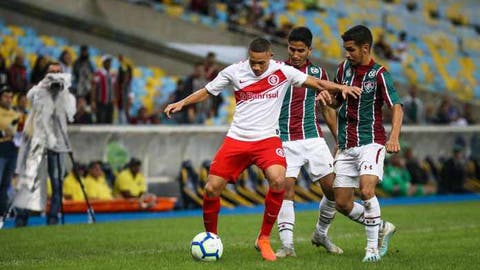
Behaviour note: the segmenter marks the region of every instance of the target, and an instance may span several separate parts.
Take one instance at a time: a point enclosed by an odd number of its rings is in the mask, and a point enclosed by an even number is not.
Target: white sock
[[[348,215],[349,218],[354,221],[363,225],[364,223],[364,214],[365,210],[364,206],[356,202],[354,202],[354,205],[351,211]]]
[[[336,212],[335,207],[335,201],[331,201],[326,198],[326,196],[323,196],[319,204],[319,216],[316,227],[317,232],[322,235],[326,235],[327,233],[331,223],[334,218]]]
[[[278,215],[277,221],[280,239],[284,247],[293,247],[293,237],[295,218],[294,206],[294,202],[290,200],[283,200],[281,208]]]
[[[380,206],[378,200],[376,196],[375,196],[370,199],[364,201],[365,211],[365,218],[364,222],[366,231],[367,241],[367,248],[373,248],[378,249],[378,240],[379,226],[381,222],[381,215]]]

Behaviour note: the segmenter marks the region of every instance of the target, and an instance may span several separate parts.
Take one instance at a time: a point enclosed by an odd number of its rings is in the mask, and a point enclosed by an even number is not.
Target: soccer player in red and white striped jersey
[[[257,38],[249,44],[249,59],[229,66],[222,70],[215,79],[199,90],[178,102],[166,106],[165,111],[167,116],[180,110],[185,106],[205,100],[209,94],[217,95],[228,86],[232,86],[235,94],[236,106],[232,124],[223,143],[212,161],[205,189],[206,193],[203,202],[203,218],[206,231],[217,233],[217,224],[220,207],[220,196],[227,183],[234,183],[242,171],[253,163],[263,170],[269,183],[269,190],[265,199],[265,209],[261,229],[255,245],[261,253],[263,259],[272,261],[277,259],[270,245],[270,234],[277,217],[284,195],[284,184],[286,163],[281,141],[278,135],[278,119],[282,102],[289,85],[309,87],[320,91],[318,97],[324,103],[331,100],[328,91],[335,92],[341,92],[342,96],[351,95],[355,97],[362,91],[357,87],[336,84],[332,82],[317,79],[281,62],[272,60],[271,44],[267,39]]]

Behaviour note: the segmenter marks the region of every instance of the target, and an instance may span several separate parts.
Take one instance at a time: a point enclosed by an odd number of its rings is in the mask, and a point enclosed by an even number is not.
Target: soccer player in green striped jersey
[[[395,231],[395,226],[389,222],[382,221],[379,203],[375,194],[375,188],[378,182],[382,180],[385,152],[396,153],[400,151],[399,138],[403,115],[403,111],[401,101],[394,87],[392,78],[387,70],[373,60],[370,53],[373,40],[370,30],[362,25],[357,25],[346,31],[342,36],[347,59],[339,65],[336,73],[335,82],[347,85],[362,87],[362,93],[359,99],[345,98],[338,98],[337,106],[339,106],[337,119],[339,151],[335,158],[335,167],[336,177],[333,185],[336,205],[337,210],[355,221],[365,225],[367,240],[366,254],[363,260],[365,262],[373,262],[378,261],[387,253],[389,240]],[[388,139],[383,125],[382,112],[383,103],[393,111],[392,126]],[[360,188],[360,196],[364,205],[354,202],[354,188]]]
[[[295,220],[294,206],[295,182],[303,165],[311,179],[319,182],[325,195],[318,206],[320,214],[317,226],[312,238],[312,243],[318,246],[323,245],[329,252],[338,254],[344,252],[329,240],[327,234],[329,226],[336,212],[332,186],[334,179],[332,154],[324,139],[319,122],[321,112],[336,141],[336,111],[328,106],[323,106],[315,100],[317,93],[314,89],[290,86],[283,101],[279,122],[280,134],[287,162],[285,194],[277,221],[282,248],[276,252],[277,257],[295,256],[293,236]],[[311,54],[312,34],[307,27],[297,27],[292,30],[288,38],[288,50],[289,58],[286,63],[307,74],[323,80],[328,80],[328,75],[324,69],[310,62],[308,58]]]

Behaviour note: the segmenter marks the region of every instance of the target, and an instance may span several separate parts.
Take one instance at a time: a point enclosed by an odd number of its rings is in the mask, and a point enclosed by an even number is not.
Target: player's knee
[[[209,182],[205,186],[205,191],[208,197],[217,197],[221,195],[222,189],[221,190],[220,186],[213,184]]]
[[[375,196],[375,190],[373,189],[361,189],[360,192],[360,196],[362,200],[368,200]]]
[[[281,190],[285,189],[285,177],[281,175],[277,176],[275,176],[268,179],[269,181],[270,188],[277,190]]]
[[[353,206],[351,202],[349,202],[341,200],[336,200],[335,202],[335,206],[336,210],[340,212],[345,215],[348,215],[350,212]]]

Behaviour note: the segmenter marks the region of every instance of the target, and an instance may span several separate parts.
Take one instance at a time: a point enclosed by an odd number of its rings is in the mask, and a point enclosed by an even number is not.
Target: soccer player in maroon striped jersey
[[[326,91],[341,92],[345,99],[347,95],[358,96],[361,92],[360,88],[337,84],[315,78],[281,62],[272,60],[271,43],[267,40],[260,37],[251,42],[248,51],[249,59],[231,65],[220,71],[216,78],[204,87],[178,102],[166,106],[165,112],[169,118],[171,113],[179,112],[184,106],[205,100],[210,94],[217,95],[228,86],[232,86],[235,92],[236,106],[232,124],[222,145],[212,161],[205,189],[205,195],[203,201],[203,220],[206,231],[217,233],[218,216],[220,208],[220,196],[228,182],[233,183],[237,180],[239,174],[251,164],[255,164],[264,171],[270,187],[265,199],[265,207],[261,229],[255,245],[265,260],[273,261],[277,258],[270,245],[270,233],[275,222],[284,197],[285,171],[286,163],[284,153],[278,133],[278,120],[282,103],[287,89],[292,85],[312,88],[320,91],[318,96],[325,105],[330,99],[330,94]]]
[[[391,76],[387,70],[373,60],[370,53],[373,40],[370,30],[361,24],[348,29],[342,36],[343,44],[346,51],[346,59],[339,65],[336,73],[335,82],[347,85],[362,87],[362,93],[358,99],[340,97],[337,99],[339,107],[338,114],[338,141],[339,151],[335,158],[335,167],[336,177],[334,183],[334,193],[337,210],[353,220],[365,225],[367,240],[366,254],[362,262],[373,262],[378,261],[387,253],[389,240],[395,231],[395,226],[389,222],[382,221],[379,203],[375,194],[375,188],[378,182],[382,180],[385,152],[396,153],[400,151],[399,138],[403,115],[403,111],[401,101],[395,89]],[[383,125],[382,112],[382,107],[384,103],[393,111],[392,126],[388,139]],[[364,205],[354,202],[354,188],[360,188],[360,196]]]
[[[328,228],[334,217],[336,211],[332,184],[334,180],[333,165],[333,157],[322,133],[319,121],[321,112],[336,141],[336,110],[327,106],[321,106],[315,99],[317,91],[308,88],[291,86],[287,91],[282,107],[279,120],[280,136],[285,153],[287,164],[285,187],[285,195],[277,220],[280,239],[283,247],[276,252],[277,257],[295,256],[293,236],[295,221],[294,203],[295,189],[295,183],[303,165],[313,182],[318,181],[322,188],[324,195],[319,205],[319,217],[317,225],[312,237],[312,243],[318,246],[323,245],[329,253],[342,254],[343,250],[333,244],[327,236]],[[310,62],[309,57],[311,53],[312,33],[307,27],[297,27],[292,30],[288,37],[288,50],[289,58],[286,63],[307,74],[328,81],[328,75],[324,69]]]

